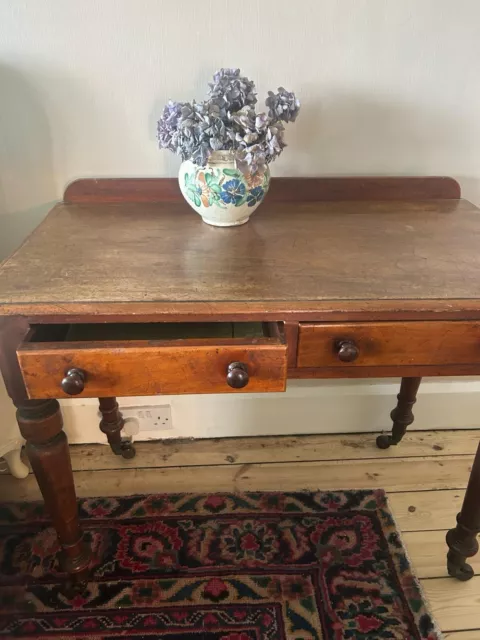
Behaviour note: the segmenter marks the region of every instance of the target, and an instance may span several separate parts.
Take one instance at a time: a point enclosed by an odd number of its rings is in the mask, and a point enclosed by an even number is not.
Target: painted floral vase
[[[245,175],[235,167],[235,161],[232,153],[228,151],[216,151],[211,154],[206,167],[200,167],[190,161],[184,161],[180,167],[179,176],[179,183],[182,194],[193,209],[202,216],[203,221],[214,226],[237,226],[246,223],[262,201],[268,190],[270,179],[268,167],[263,175]]]

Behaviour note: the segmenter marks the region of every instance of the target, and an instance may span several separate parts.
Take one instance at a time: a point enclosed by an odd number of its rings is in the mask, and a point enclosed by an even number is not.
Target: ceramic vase
[[[195,211],[200,214],[204,222],[214,226],[237,226],[246,223],[252,214],[261,203],[268,190],[270,179],[268,167],[264,175],[245,175],[236,168],[233,153],[228,151],[217,151],[212,153],[206,167],[200,167],[190,161],[182,162],[179,173],[179,183],[181,191],[186,200]]]

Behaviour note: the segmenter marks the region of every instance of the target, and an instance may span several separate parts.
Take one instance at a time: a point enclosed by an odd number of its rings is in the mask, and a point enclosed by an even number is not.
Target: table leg
[[[107,437],[110,446],[112,450],[116,455],[120,455],[128,460],[135,456],[135,449],[130,441],[122,439],[121,435],[121,431],[124,425],[124,420],[115,397],[108,397],[106,398],[99,398],[99,406],[102,417],[100,424],[100,429]]]
[[[446,539],[449,549],[447,560],[448,574],[462,581],[466,581],[473,577],[474,572],[471,566],[467,564],[466,559],[475,556],[479,549],[477,536],[480,532],[480,446],[478,447],[461,511],[457,517],[457,525],[447,533]]]
[[[23,401],[17,408],[17,420],[22,434],[26,441],[26,451],[44,499],[45,505],[51,516],[62,548],[61,561],[62,568],[69,574],[75,583],[83,582],[88,576],[90,552],[82,539],[82,532],[79,522],[74,483],[67,438],[63,430],[63,423],[59,403],[55,400],[44,400],[42,401]]]
[[[401,383],[400,391],[397,397],[398,400],[396,408],[391,412],[391,418],[393,421],[392,431],[391,435],[387,435],[383,434],[377,437],[376,443],[379,448],[386,449],[400,442],[405,434],[408,426],[414,422],[414,417],[412,408],[416,401],[416,397],[422,378],[420,377],[403,377]]]

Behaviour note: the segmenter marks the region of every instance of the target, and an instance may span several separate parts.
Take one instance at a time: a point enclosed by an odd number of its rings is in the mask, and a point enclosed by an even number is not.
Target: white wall
[[[288,129],[289,148],[273,168],[274,175],[363,174],[449,174],[460,179],[465,196],[480,205],[480,83],[478,78],[480,5],[476,0],[245,0],[176,0],[0,0],[0,256],[7,254],[42,217],[70,180],[83,176],[175,176],[179,160],[155,148],[155,121],[168,97],[179,99],[202,98],[208,78],[220,66],[237,66],[257,81],[260,96],[281,84],[298,92],[304,107],[297,123]],[[315,383],[321,396],[322,383]]]
[[[370,380],[360,381],[346,380],[318,381],[294,380],[289,382],[287,393],[250,394],[207,396],[168,396],[152,398],[122,398],[119,402],[125,417],[132,416],[132,407],[160,404],[171,405],[171,429],[141,432],[133,439],[142,440],[164,438],[213,437],[289,434],[379,432],[391,428],[389,414],[395,404],[400,380]],[[416,420],[410,428],[414,430],[476,428],[480,423],[480,381],[468,377],[460,384],[453,379],[437,379],[424,380],[414,411]],[[98,405],[95,399],[64,401],[62,409],[70,443],[106,441],[98,428]],[[134,427],[129,433],[137,433]]]

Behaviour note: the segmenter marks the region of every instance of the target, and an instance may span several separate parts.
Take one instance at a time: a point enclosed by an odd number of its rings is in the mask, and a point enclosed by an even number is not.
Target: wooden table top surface
[[[62,305],[76,305],[95,313],[96,306],[108,303],[235,303],[282,303],[294,310],[307,302],[407,300],[412,301],[480,299],[480,210],[463,199],[395,202],[265,202],[246,225],[233,228],[216,228],[208,225],[183,202],[98,204],[58,204],[25,242],[0,268],[0,314],[46,312],[61,313]]]

